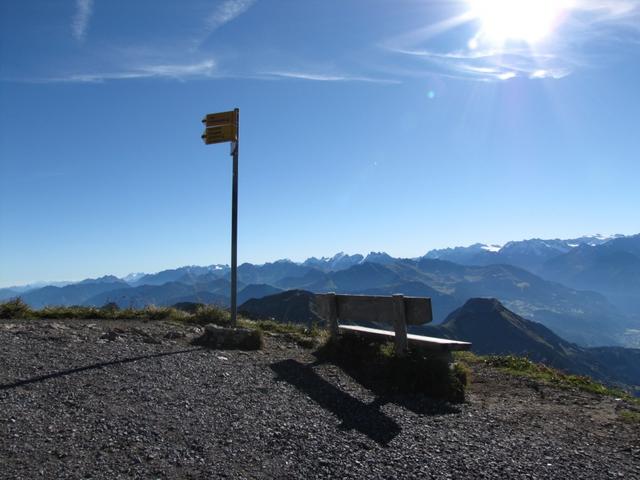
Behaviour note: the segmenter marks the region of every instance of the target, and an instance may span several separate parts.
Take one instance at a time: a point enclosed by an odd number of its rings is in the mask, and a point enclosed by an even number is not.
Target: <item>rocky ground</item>
[[[333,364],[318,362],[312,353],[278,337],[267,336],[265,350],[253,352],[207,350],[190,346],[190,339],[200,334],[199,328],[158,322],[48,321],[0,321],[0,478],[84,478],[105,479],[128,478],[484,478],[640,478],[640,424],[619,419],[624,400],[544,386],[529,380],[512,377],[489,367],[475,366],[466,404],[451,407],[418,395],[377,396]]]

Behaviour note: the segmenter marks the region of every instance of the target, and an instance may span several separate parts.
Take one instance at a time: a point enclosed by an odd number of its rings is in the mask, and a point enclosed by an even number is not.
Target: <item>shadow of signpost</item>
[[[110,366],[126,364],[128,363],[167,356],[190,353],[202,350],[204,348],[193,348],[183,350],[159,353],[127,358],[105,362],[100,362],[80,367],[58,371],[43,375],[21,380],[6,384],[0,384],[0,390],[4,390],[18,387],[40,382],[55,378],[66,376],[90,370],[99,369]]]
[[[395,421],[380,410],[380,403],[376,402],[367,404],[355,398],[328,382],[315,372],[310,366],[291,359],[271,364],[270,368],[283,380],[287,382],[308,396],[323,408],[331,412],[342,421],[342,427],[346,429],[355,429],[381,445],[386,445],[401,432],[401,428]]]

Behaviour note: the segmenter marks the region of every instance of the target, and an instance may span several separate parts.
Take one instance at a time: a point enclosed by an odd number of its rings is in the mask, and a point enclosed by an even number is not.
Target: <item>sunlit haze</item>
[[[561,20],[563,16],[571,6],[571,0],[470,0],[470,6],[473,16],[479,19],[482,25],[480,34],[493,41],[502,42],[509,40],[521,40],[532,43],[539,41],[551,33]]]

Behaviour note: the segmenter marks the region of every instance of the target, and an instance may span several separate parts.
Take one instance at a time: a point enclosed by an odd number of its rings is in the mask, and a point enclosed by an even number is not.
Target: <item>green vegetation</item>
[[[468,366],[478,364],[483,362],[483,358],[475,354],[470,351],[457,351],[453,353],[455,361],[464,364]]]
[[[39,309],[33,309],[18,298],[0,304],[0,319],[84,319],[107,320],[163,320],[184,321],[199,324],[214,323],[222,325],[229,324],[229,313],[223,309],[214,306],[200,305],[191,313],[177,308],[149,306],[141,309],[129,308],[120,308],[114,303],[110,303],[100,308],[83,306],[50,306]]]
[[[575,389],[622,399],[635,410],[621,410],[618,415],[622,421],[633,423],[640,423],[640,413],[635,408],[640,405],[640,399],[633,396],[623,390],[609,387],[595,381],[591,377],[568,374],[542,364],[535,363],[525,358],[511,355],[501,356],[479,356],[469,352],[456,352],[455,357],[458,365],[463,365],[467,367],[480,364],[488,365],[499,369],[504,372],[514,375],[534,379],[560,388]]]
[[[640,412],[636,411],[627,410],[623,410],[619,412],[619,416],[624,422],[636,424],[640,424]]]
[[[121,309],[114,303],[107,304],[100,308],[81,306],[50,306],[39,309],[33,309],[18,298],[0,304],[0,319],[47,319],[51,320],[68,319],[117,320],[145,320],[154,321],[161,320],[183,322],[200,325],[204,325],[212,323],[221,326],[230,326],[230,315],[228,311],[216,306],[192,303],[176,305],[180,308],[151,306],[140,309],[128,308]],[[325,330],[317,327],[307,328],[301,325],[285,324],[269,320],[250,320],[239,317],[238,324],[242,327],[249,328],[282,336],[306,348],[314,348],[323,342],[327,335]]]
[[[296,324],[287,324],[278,322],[271,320],[250,320],[242,318],[238,322],[240,326],[247,328],[256,329],[264,333],[269,333],[282,336],[305,348],[314,348],[324,343],[328,337],[328,332],[324,329],[320,328],[315,325],[309,328]]]
[[[465,364],[460,362],[455,362],[453,365],[453,373],[456,378],[461,382],[464,387],[468,387],[471,382],[472,375],[471,374],[471,368]]]
[[[583,391],[625,399],[630,402],[640,405],[640,399],[636,399],[623,390],[606,386],[586,376],[568,374],[542,364],[535,363],[525,358],[511,355],[504,356],[491,356],[479,357],[475,356],[475,361],[480,362],[497,368],[510,374],[539,380],[561,388],[576,388]]]
[[[28,318],[33,315],[30,307],[19,298],[17,299],[11,300],[0,304],[0,318],[5,319],[17,319]]]
[[[186,314],[191,316],[189,316],[184,320],[201,325],[205,325],[211,323],[223,326],[229,326],[231,320],[230,318],[230,314],[227,310],[211,305],[202,305],[197,308],[193,314]]]

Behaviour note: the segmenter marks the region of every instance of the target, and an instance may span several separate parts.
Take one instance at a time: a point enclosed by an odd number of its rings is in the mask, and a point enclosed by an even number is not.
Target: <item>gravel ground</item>
[[[0,478],[85,478],[104,479],[131,478],[452,478],[530,478],[640,478],[640,425],[621,421],[616,412],[625,402],[581,392],[555,389],[480,366],[475,367],[466,405],[449,406],[418,395],[377,396],[333,364],[319,363],[312,353],[273,335],[266,338],[266,349],[257,352],[215,351],[191,347],[189,340],[200,333],[198,329],[159,322],[53,321],[0,321]]]

